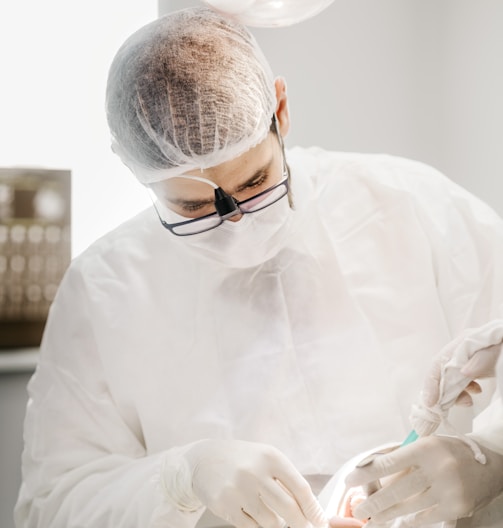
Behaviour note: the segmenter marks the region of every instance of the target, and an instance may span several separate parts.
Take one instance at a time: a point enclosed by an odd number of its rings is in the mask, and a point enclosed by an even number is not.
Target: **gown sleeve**
[[[180,512],[172,507],[164,500],[159,484],[159,473],[166,451],[152,454],[147,453],[140,428],[131,416],[122,415],[109,390],[100,357],[92,322],[99,315],[91,312],[97,306],[91,306],[86,291],[86,283],[81,269],[72,266],[64,277],[50,311],[41,347],[39,364],[28,386],[29,397],[24,426],[24,449],[22,459],[23,480],[14,514],[17,528],[78,528],[96,526],[103,528],[128,528],[173,526],[190,528],[194,526],[203,512]]]

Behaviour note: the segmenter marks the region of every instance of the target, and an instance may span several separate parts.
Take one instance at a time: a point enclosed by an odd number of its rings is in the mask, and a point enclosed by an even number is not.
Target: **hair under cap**
[[[246,28],[208,8],[201,7],[185,9],[162,17],[146,25],[129,37],[119,49],[110,67],[106,95],[106,111],[114,150],[142,183],[148,184],[181,174],[193,169],[213,167],[240,155],[261,142],[267,136],[276,102],[273,77],[269,66],[253,36]]]

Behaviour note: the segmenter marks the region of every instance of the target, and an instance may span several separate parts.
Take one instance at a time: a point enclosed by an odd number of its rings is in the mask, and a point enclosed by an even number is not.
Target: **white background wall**
[[[503,213],[503,33],[503,1],[497,0],[337,0],[319,16],[288,28],[253,30],[265,51],[275,74],[284,76],[288,83],[293,124],[286,145],[320,145],[329,149],[392,153],[430,162]],[[80,253],[90,242],[150,203],[147,196],[128,171],[110,151],[103,102],[107,70],[115,51],[130,32],[157,16],[157,3],[160,13],[202,3],[198,0],[92,0],[78,5],[64,0],[1,0],[0,17],[0,165],[38,165],[70,168],[73,172],[73,255]]]
[[[157,0],[89,0],[79,3],[63,0],[0,0],[0,166],[29,165],[71,169],[73,190],[72,198],[73,216],[72,242],[74,255],[78,254],[92,241],[150,202],[144,190],[111,151],[104,109],[104,97],[108,68],[113,56],[126,37],[139,27],[157,17]]]
[[[287,145],[320,145],[329,149],[368,152],[383,152],[410,157],[432,164],[482,198],[503,214],[503,1],[497,0],[335,0],[321,15],[294,26],[278,29],[257,29],[253,31],[269,59],[275,75],[284,75],[288,84],[293,122]],[[190,5],[202,5],[199,1],[160,0],[160,12],[164,13]]]

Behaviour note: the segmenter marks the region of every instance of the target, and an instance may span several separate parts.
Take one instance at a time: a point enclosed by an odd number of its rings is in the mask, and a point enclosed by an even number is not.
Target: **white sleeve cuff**
[[[169,450],[164,454],[161,465],[160,474],[160,486],[163,497],[167,501],[174,507],[180,511],[185,512],[194,512],[200,509],[203,505],[193,492],[192,487],[192,475],[190,467],[184,455],[190,446],[182,446],[184,447],[174,448]]]

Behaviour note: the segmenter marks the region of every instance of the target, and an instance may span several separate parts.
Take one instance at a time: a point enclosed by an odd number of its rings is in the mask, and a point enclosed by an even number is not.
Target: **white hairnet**
[[[106,97],[106,109],[114,150],[142,183],[151,183],[198,168],[208,168],[232,159],[248,150],[263,140],[270,128],[276,100],[272,73],[253,36],[242,26],[208,8],[185,9],[162,17],[144,26],[127,39],[114,58],[109,73]]]

